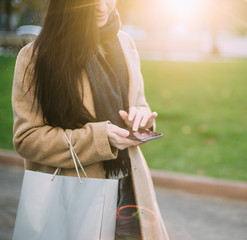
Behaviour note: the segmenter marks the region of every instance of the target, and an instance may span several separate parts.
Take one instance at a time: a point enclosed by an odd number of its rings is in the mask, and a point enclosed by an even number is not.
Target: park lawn
[[[142,61],[142,70],[145,83],[146,97],[153,111],[158,111],[157,126],[157,131],[164,133],[164,137],[141,147],[150,168],[156,169],[222,178],[247,181],[247,100],[245,92],[247,69],[247,61],[225,62],[218,62],[184,63],[159,61]],[[11,91],[15,57],[0,57],[1,95],[0,102],[0,149],[13,150],[12,141],[12,130]]]
[[[0,149],[4,149],[13,150],[12,142],[12,138],[13,134],[12,135],[13,123],[13,118],[11,104],[11,93],[15,61],[16,57],[8,57],[0,56]]]
[[[157,111],[159,115],[157,119],[157,131],[165,134],[164,138],[150,143],[142,148],[149,166],[156,169],[164,169],[170,171],[210,176],[221,178],[240,180],[247,180],[247,97],[246,93],[247,79],[247,61],[229,62],[220,62],[182,63],[160,62],[142,61],[142,70],[145,81],[146,97],[153,111]]]

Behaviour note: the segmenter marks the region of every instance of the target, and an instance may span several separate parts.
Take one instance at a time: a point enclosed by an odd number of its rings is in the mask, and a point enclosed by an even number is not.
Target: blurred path
[[[23,170],[19,168],[11,167],[4,167],[0,165],[0,240],[11,240],[15,219],[18,203],[19,196],[21,188],[22,181],[23,175]]]
[[[186,193],[179,191],[167,190],[163,188],[156,188],[157,196],[162,215],[165,221],[170,238],[170,240],[230,240],[234,239],[241,240],[247,240],[247,202],[235,201],[219,198],[196,195]],[[22,182],[23,172],[20,168],[8,167],[0,166],[0,240],[9,240],[11,239],[21,186]]]
[[[166,190],[163,188],[156,188],[157,197],[162,215],[164,219],[168,232],[170,236],[170,240],[234,240],[247,240],[247,202],[226,199],[217,197],[196,195],[174,190]]]

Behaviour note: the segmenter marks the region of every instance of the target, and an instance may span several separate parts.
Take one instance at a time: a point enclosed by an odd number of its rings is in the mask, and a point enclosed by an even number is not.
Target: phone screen
[[[149,130],[139,129],[138,131],[134,131],[129,129],[127,130],[131,133],[130,134],[128,137],[129,139],[136,140],[143,142],[145,142],[156,139],[163,137],[163,134],[155,132]]]

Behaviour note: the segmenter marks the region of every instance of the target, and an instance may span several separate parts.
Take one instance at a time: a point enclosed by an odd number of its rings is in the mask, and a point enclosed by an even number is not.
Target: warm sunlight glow
[[[163,0],[166,6],[172,14],[178,18],[182,19],[189,18],[193,17],[193,15],[197,14],[198,11],[202,3],[202,0]]]

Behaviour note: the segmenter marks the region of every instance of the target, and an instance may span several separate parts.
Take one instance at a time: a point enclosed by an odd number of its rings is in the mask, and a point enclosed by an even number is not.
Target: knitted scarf
[[[119,114],[119,110],[123,110],[128,111],[129,106],[128,99],[128,93],[129,87],[128,80],[128,73],[123,53],[117,34],[120,28],[120,20],[117,12],[113,11],[109,17],[108,22],[100,30],[100,44],[103,50],[103,53],[100,51],[96,54],[91,59],[86,62],[85,67],[90,82],[95,108],[97,121],[104,121],[109,120],[111,123],[126,129],[126,125]],[[106,179],[110,176],[117,176],[121,170],[124,175],[130,175],[131,169],[130,161],[127,149],[121,151],[119,150],[117,159],[104,161],[104,168],[106,172]]]

